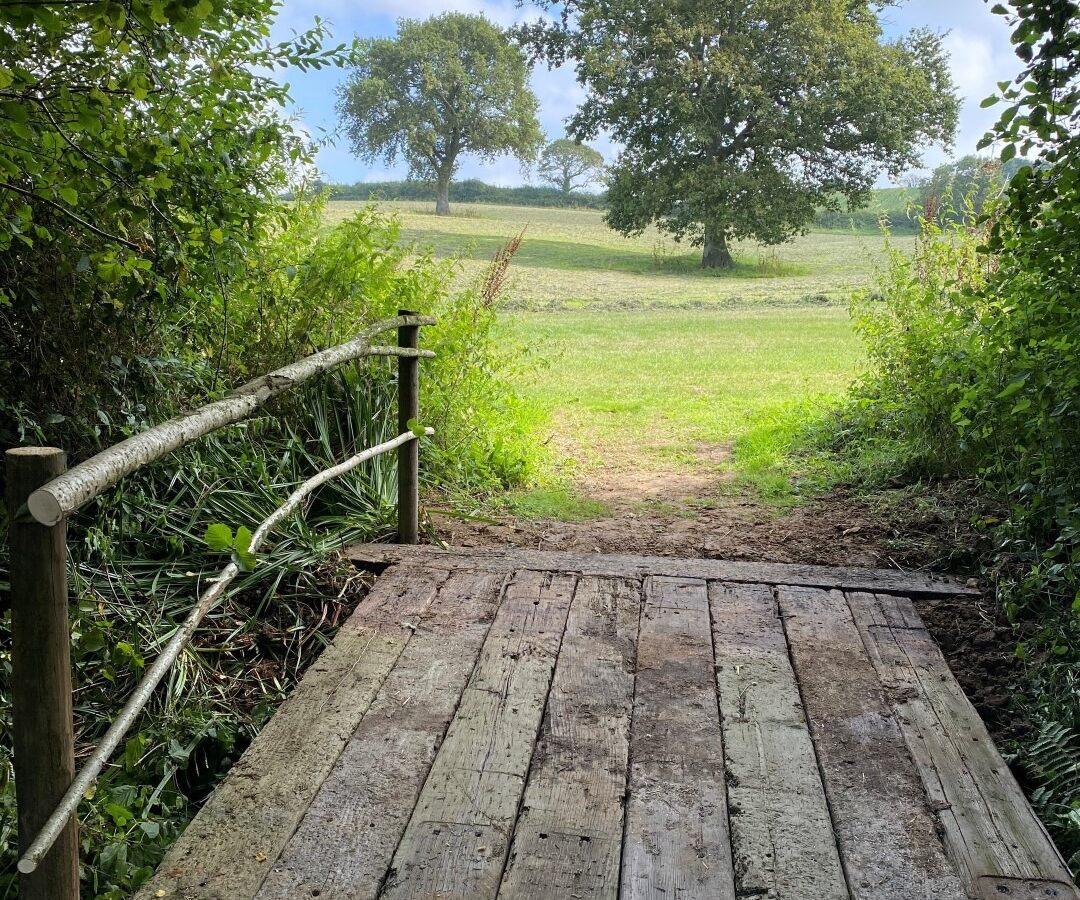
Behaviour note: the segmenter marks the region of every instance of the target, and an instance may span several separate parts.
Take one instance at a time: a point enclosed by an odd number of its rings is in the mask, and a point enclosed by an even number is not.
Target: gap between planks
[[[379,544],[364,544],[347,548],[345,556],[358,564],[379,568],[409,562],[456,568],[486,568],[515,571],[523,570],[552,571],[594,576],[633,578],[664,577],[702,579],[738,583],[789,585],[898,593],[910,595],[978,595],[979,591],[948,577],[934,574],[859,567],[829,567],[806,565],[589,553],[511,549],[494,550],[464,549],[443,550],[435,547]]]

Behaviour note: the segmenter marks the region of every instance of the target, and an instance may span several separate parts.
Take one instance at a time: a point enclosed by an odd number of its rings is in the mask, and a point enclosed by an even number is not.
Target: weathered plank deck
[[[666,900],[1001,900],[1080,900],[1065,867],[920,620],[910,596],[968,592],[949,581],[873,570],[521,551],[475,553],[370,546],[353,549],[352,558],[384,570],[375,588],[183,835],[138,900],[162,897],[208,900],[511,898]]]

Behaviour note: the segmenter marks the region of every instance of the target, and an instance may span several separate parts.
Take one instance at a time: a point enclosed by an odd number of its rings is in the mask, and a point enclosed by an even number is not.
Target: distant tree
[[[537,117],[537,100],[527,84],[528,68],[522,52],[510,44],[505,33],[482,16],[449,13],[423,21],[400,19],[396,38],[363,39],[356,50],[354,71],[338,93],[338,110],[355,153],[363,159],[391,164],[401,157],[408,163],[410,176],[433,180],[437,186],[436,213],[449,214],[449,187],[462,153],[473,153],[486,160],[510,153],[527,163],[534,160],[543,140]]]
[[[542,152],[538,169],[541,179],[554,185],[567,195],[574,191],[596,181],[602,176],[604,169],[604,157],[592,147],[569,139],[563,138],[549,143]]]
[[[917,185],[920,206],[925,210],[933,209],[936,215],[954,221],[959,221],[969,213],[980,215],[987,201],[999,196],[1019,169],[1031,166],[1031,161],[1016,156],[1004,164],[997,158],[981,157],[977,155],[967,155],[955,161],[937,167]]]
[[[590,92],[567,128],[572,138],[586,141],[605,129],[624,148],[610,170],[608,224],[623,233],[638,234],[651,224],[703,246],[703,267],[732,267],[729,240],[746,237],[774,245],[808,229],[817,208],[836,209],[845,201],[852,210],[866,204],[881,172],[895,175],[917,164],[923,144],[952,141],[959,108],[940,35],[923,31],[886,41],[873,0],[678,0],[644,4],[637,0],[534,0],[553,14],[518,30],[519,41],[553,65],[573,59],[579,80]]]

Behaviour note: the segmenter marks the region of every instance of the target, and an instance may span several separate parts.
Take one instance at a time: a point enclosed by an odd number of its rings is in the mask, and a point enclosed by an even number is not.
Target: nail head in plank
[[[470,676],[497,607],[505,577],[501,572],[453,572],[417,624],[416,630],[370,708],[313,801],[301,823],[257,895],[257,900],[292,900],[297,897],[320,896],[342,900],[375,900],[429,769]]]
[[[971,887],[982,876],[990,874],[1020,878],[1068,880],[1070,873],[996,748],[979,715],[964,694],[908,597],[853,593],[846,598],[870,658],[881,679],[905,739],[942,824],[948,849]]]
[[[648,578],[645,582],[645,600],[638,646],[638,671],[631,731],[630,769],[620,895],[625,900],[735,900],[724,776],[722,742],[716,695],[707,590],[705,581],[673,578]]]
[[[421,898],[480,900],[496,897],[534,748],[576,580],[573,576],[530,572],[519,573],[508,587],[481,652],[480,659],[430,771],[396,854],[382,896],[394,900]]]
[[[500,550],[443,550],[428,546],[366,544],[348,548],[346,556],[358,564],[378,567],[419,560],[454,568],[479,568],[573,572],[583,575],[634,578],[654,576],[696,578],[731,582],[797,585],[910,594],[951,595],[975,595],[979,592],[947,577],[930,574],[858,567],[833,567],[704,559],[683,559],[627,555],[510,549]]]
[[[641,598],[641,583],[610,579],[582,578],[576,588],[548,700],[542,732],[535,753],[507,867],[499,894],[500,900],[616,899],[618,892],[630,720],[634,688],[634,663]]]
[[[777,595],[825,787],[852,900],[909,900],[913,897],[958,900],[968,896],[936,830],[937,818],[929,809],[923,785],[890,709],[844,598],[841,592],[782,586]]]
[[[824,790],[773,593],[766,585],[735,585],[712,582],[709,587],[718,688],[727,775],[736,896],[801,900],[849,900]]]
[[[409,640],[413,631],[403,625],[424,612],[449,572],[435,568],[404,566],[389,569],[343,626],[330,647],[322,653],[166,856],[153,879],[136,895],[138,900],[163,897],[191,900],[250,900],[254,895]]]

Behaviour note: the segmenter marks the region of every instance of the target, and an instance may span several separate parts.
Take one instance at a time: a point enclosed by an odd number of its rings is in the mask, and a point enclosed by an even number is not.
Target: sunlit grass
[[[731,472],[777,500],[788,496],[791,472],[786,459],[794,439],[807,422],[820,415],[841,395],[860,368],[861,354],[844,309],[831,306],[758,310],[662,310],[604,313],[574,312],[518,314],[507,320],[518,337],[546,348],[551,364],[518,387],[549,414],[549,428],[578,446],[585,468],[634,458],[647,467],[698,466],[704,448],[733,444]]]
[[[607,228],[601,211],[489,205],[456,205],[452,216],[435,217],[430,204],[414,202],[383,202],[379,208],[396,212],[402,221],[404,239],[431,248],[440,256],[471,252],[475,257],[464,264],[467,278],[481,273],[491,255],[513,234],[526,227],[524,243],[514,262],[511,296],[515,305],[530,309],[567,309],[775,305],[846,300],[853,287],[864,284],[875,260],[880,259],[884,243],[880,236],[842,233],[812,233],[775,249],[744,242],[736,246],[737,269],[729,272],[704,271],[699,268],[699,250],[650,229],[638,238],[626,238]],[[338,222],[364,204],[352,201],[330,202],[326,221]],[[897,236],[893,241],[902,248],[914,241],[910,236]]]
[[[517,380],[529,408],[543,411],[543,435],[573,458],[572,471],[587,483],[590,469],[617,467],[643,470],[726,469],[730,491],[753,491],[780,504],[789,501],[801,474],[791,452],[799,434],[841,396],[860,369],[861,355],[845,307],[852,291],[867,281],[885,246],[881,236],[815,232],[776,249],[740,243],[734,272],[701,271],[696,250],[651,231],[638,238],[624,238],[607,227],[600,211],[483,205],[456,205],[452,217],[435,217],[429,203],[381,203],[401,218],[404,239],[433,249],[440,256],[471,253],[463,278],[475,278],[506,239],[527,224],[525,242],[513,262],[506,327],[548,365]],[[580,519],[604,513],[563,483],[512,495],[504,501],[522,518]],[[340,201],[329,205],[328,222],[338,221],[361,204]],[[907,247],[913,238],[895,237],[894,245]]]

